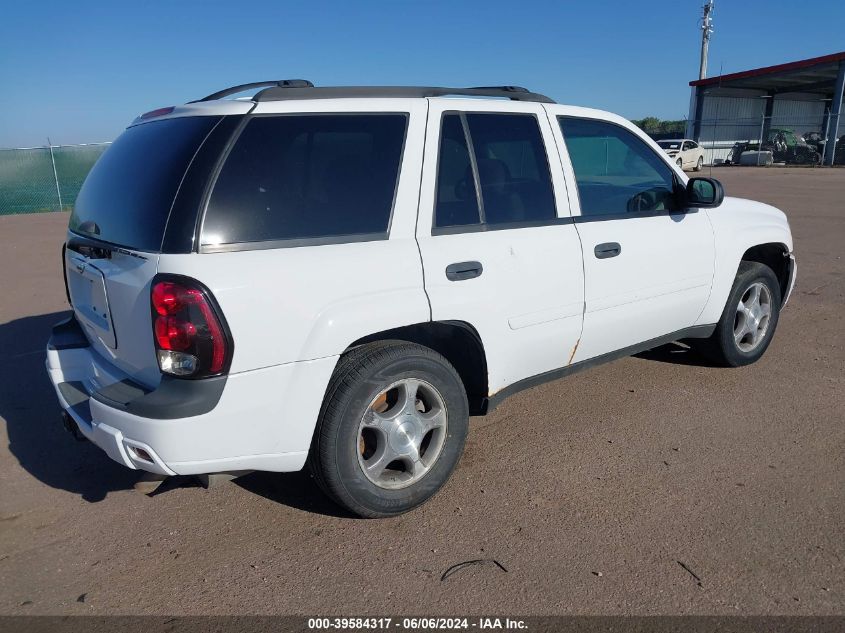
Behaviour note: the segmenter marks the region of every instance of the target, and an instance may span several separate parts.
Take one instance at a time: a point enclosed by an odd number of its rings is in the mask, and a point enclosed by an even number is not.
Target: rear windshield
[[[70,220],[70,230],[132,249],[155,252],[160,251],[169,213],[181,181],[192,158],[206,136],[218,121],[219,117],[202,116],[167,119],[142,124],[128,128],[106,151],[91,170],[77,198]]]

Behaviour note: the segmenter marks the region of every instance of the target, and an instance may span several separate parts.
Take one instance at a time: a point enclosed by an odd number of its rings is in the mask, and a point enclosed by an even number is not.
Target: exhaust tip
[[[80,430],[77,424],[73,419],[66,411],[62,411],[61,418],[62,416],[62,424],[66,431],[67,431],[78,441],[87,441],[87,439]]]
[[[150,463],[155,463],[153,459],[149,453],[144,449],[140,447],[136,446],[128,445],[127,447],[130,453],[136,458],[142,461]]]

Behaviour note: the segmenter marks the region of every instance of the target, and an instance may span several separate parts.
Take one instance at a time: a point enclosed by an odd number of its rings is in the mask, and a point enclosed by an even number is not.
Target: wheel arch
[[[793,242],[787,218],[781,211],[763,203],[734,197],[726,197],[720,207],[706,210],[713,229],[715,256],[711,291],[707,303],[696,321],[696,325],[717,323],[721,316],[742,261],[756,261],[772,267],[778,279],[783,298],[787,298],[794,276],[794,261],[791,256]]]
[[[446,358],[453,366],[462,380],[467,396],[471,415],[483,415],[486,411],[488,388],[488,376],[486,352],[481,337],[472,325],[464,321],[428,321],[394,328],[370,334],[356,340],[347,347],[347,351],[364,344],[386,340],[397,340],[416,343],[434,350]]]
[[[743,254],[740,261],[748,261],[760,263],[772,269],[778,279],[781,295],[782,304],[787,297],[790,283],[792,262],[788,246],[781,242],[770,242],[753,246],[747,249]]]

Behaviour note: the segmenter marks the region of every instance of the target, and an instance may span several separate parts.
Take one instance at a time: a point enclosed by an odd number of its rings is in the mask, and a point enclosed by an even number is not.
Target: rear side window
[[[405,114],[317,114],[256,117],[248,122],[225,161],[210,198],[202,229],[202,244],[208,246],[242,243],[387,234],[399,172],[407,122]]]
[[[437,196],[435,223],[438,227],[480,224],[481,219],[480,212],[472,165],[461,116],[457,114],[446,114],[442,119],[438,167]]]
[[[620,126],[603,121],[570,117],[559,117],[559,121],[574,170],[579,196],[582,216],[594,216],[675,210],[677,205],[674,193],[674,180],[673,171],[666,162],[637,136]]]
[[[219,117],[204,116],[175,118],[148,122],[128,128],[102,155],[89,173],[77,198],[68,226],[73,231],[132,249],[156,252],[161,249],[165,229],[174,199],[184,175],[195,153],[208,134],[219,121]]]
[[[442,123],[435,226],[442,227],[481,224],[491,226],[548,221],[556,217],[556,212],[548,162],[537,119],[530,114],[471,113],[463,114],[445,114]]]
[[[528,114],[467,114],[466,118],[473,145],[478,171],[485,221],[491,225],[519,222],[533,222],[553,219],[556,215],[548,162],[538,123],[535,116]]]

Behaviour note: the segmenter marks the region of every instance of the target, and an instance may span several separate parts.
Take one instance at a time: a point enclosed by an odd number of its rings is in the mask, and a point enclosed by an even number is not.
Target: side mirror
[[[700,177],[690,178],[687,184],[686,191],[686,204],[688,207],[705,208],[714,208],[719,206],[722,202],[724,198],[724,189],[719,181],[711,178]]]

